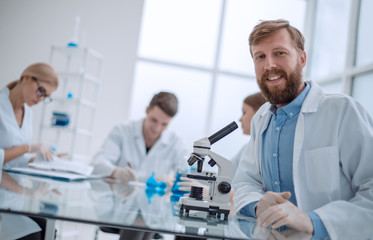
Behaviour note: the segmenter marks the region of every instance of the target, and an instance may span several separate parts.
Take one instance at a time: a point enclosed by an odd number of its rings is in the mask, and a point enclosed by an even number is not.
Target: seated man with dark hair
[[[186,165],[184,158],[189,152],[181,138],[174,133],[167,130],[168,125],[178,110],[178,102],[177,98],[173,93],[165,92],[158,92],[152,99],[149,105],[146,109],[146,118],[140,120],[118,125],[112,130],[101,148],[95,156],[92,163],[94,167],[93,174],[116,179],[126,182],[133,180],[144,182],[154,173],[158,181],[164,181],[171,189],[177,168]],[[153,234],[131,231],[125,230],[121,230],[121,239],[150,239]]]

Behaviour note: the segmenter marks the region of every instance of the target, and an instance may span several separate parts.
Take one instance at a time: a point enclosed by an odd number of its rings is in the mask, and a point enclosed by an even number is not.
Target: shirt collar
[[[276,113],[283,112],[290,118],[294,117],[295,116],[299,113],[303,103],[307,95],[310,90],[310,84],[307,82],[305,82],[306,86],[304,89],[293,101],[286,105],[276,110],[276,109],[275,105],[271,105],[270,110],[274,116]]]

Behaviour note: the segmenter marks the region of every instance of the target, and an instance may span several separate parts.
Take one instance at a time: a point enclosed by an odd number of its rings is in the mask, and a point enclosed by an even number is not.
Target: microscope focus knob
[[[231,189],[231,185],[227,182],[223,182],[219,183],[218,187],[218,191],[221,193],[225,194],[229,193]]]

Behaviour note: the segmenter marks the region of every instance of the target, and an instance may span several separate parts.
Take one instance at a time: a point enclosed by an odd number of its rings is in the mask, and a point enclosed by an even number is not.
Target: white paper
[[[79,174],[64,172],[55,171],[38,169],[32,168],[12,168],[7,170],[8,172],[12,172],[28,174],[33,176],[48,177],[52,178],[53,179],[68,181],[72,181],[88,179],[93,178],[93,176],[86,176]]]

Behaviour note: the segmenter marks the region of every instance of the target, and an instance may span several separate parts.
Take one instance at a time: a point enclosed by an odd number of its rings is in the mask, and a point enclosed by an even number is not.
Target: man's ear
[[[306,52],[304,51],[300,54],[300,58],[302,67],[305,67],[306,63]]]
[[[150,110],[149,107],[146,107],[146,113],[147,115]]]

